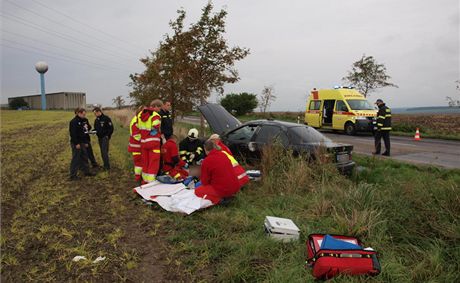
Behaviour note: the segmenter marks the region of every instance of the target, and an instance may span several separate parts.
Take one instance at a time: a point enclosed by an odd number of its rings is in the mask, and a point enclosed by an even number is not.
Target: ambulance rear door
[[[307,107],[306,114],[306,120],[308,125],[316,128],[320,128],[321,126],[321,100],[315,100],[311,99]]]

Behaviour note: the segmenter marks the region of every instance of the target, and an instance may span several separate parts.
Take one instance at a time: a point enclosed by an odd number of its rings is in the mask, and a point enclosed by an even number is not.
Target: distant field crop
[[[405,135],[414,135],[418,127],[423,137],[460,140],[460,114],[392,114],[392,125],[394,134]],[[260,113],[253,113],[238,118],[242,121],[247,121],[255,119],[264,119],[269,118],[292,122],[300,121],[300,124],[304,122],[304,112],[271,112],[266,114]]]
[[[393,126],[394,130],[406,133],[414,133],[417,127],[421,132],[422,136],[443,138],[460,139],[460,114],[396,114],[392,116],[393,122]]]

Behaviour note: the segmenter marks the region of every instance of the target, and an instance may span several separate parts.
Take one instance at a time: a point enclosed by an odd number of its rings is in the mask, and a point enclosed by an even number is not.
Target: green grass
[[[177,282],[314,282],[313,278],[305,267],[305,240],[309,233],[336,233],[356,236],[379,252],[383,271],[376,278],[345,277],[335,278],[333,282],[459,282],[460,234],[459,220],[460,210],[460,171],[411,165],[394,161],[354,155],[357,163],[365,169],[348,178],[338,174],[333,166],[326,164],[311,165],[275,149],[266,157],[261,166],[265,178],[259,182],[252,182],[240,192],[229,205],[215,207],[187,216],[169,213],[156,206],[150,207],[138,204],[132,191],[131,156],[126,152],[128,129],[117,124],[111,143],[112,173],[100,172],[95,178],[86,178],[76,183],[67,181],[70,152],[67,129],[72,112],[2,111],[2,158],[2,220],[1,241],[2,279],[6,282],[41,281],[100,281],[105,282],[167,280]],[[301,228],[301,240],[291,243],[279,243],[265,237],[262,220],[268,215],[291,218]],[[107,260],[96,265],[88,262],[75,263],[70,260],[77,255],[83,255],[93,260],[98,256],[106,256]],[[177,123],[176,132],[183,136],[189,126]],[[96,157],[100,161],[97,141],[93,140]],[[29,131],[20,131],[27,126]]]
[[[358,163],[366,167],[365,171],[349,179],[336,173],[335,169],[328,165],[319,165],[312,168],[305,163],[276,151],[263,165],[264,177],[263,182],[253,182],[239,194],[233,203],[226,207],[217,207],[186,217],[159,212],[174,232],[168,237],[175,256],[179,258],[181,266],[197,280],[205,278],[211,281],[226,282],[314,282],[304,266],[306,237],[311,233],[332,233],[358,236],[367,245],[380,252],[383,273],[372,280],[378,282],[458,282],[458,261],[450,259],[459,258],[459,200],[460,172],[443,170],[431,167],[418,167],[391,161],[376,160],[366,157],[357,157]],[[262,226],[265,215],[291,218],[302,229],[301,239],[297,242],[286,244],[275,242],[265,237]],[[361,282],[361,278],[337,278],[337,282]],[[214,270],[211,274],[207,271],[210,267]]]

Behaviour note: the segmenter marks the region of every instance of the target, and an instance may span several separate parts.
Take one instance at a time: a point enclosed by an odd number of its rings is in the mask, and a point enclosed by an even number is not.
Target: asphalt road
[[[448,168],[456,168],[460,169],[460,141],[455,141],[435,139],[427,139],[423,138],[423,133],[421,133],[421,141],[415,141],[413,137],[391,136],[391,157],[381,157],[384,158],[392,158],[398,160],[412,163],[438,166]],[[323,131],[322,133],[335,142],[351,144],[354,146],[354,152],[360,154],[371,155],[374,149],[373,145],[374,141],[373,136],[362,134],[354,136],[350,136],[343,134]],[[184,117],[183,122],[194,124],[199,124],[199,117]],[[384,151],[383,140],[382,141],[382,152]]]
[[[415,141],[413,137],[391,136],[391,152],[392,156],[389,158],[413,163],[434,165],[449,168],[460,168],[460,142],[458,141],[443,140],[437,139],[423,139],[423,132],[421,141]],[[374,141],[373,136],[367,135],[348,136],[344,134],[340,134],[323,132],[329,138],[336,142],[354,144],[354,152],[362,154],[370,155],[374,149],[373,145]],[[382,152],[384,151],[383,140],[382,141]]]

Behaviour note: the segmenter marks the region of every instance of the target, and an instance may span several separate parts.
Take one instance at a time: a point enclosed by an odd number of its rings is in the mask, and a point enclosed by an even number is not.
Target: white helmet
[[[191,139],[195,139],[198,138],[198,134],[199,134],[198,130],[195,128],[191,128],[193,129],[190,129],[188,133],[188,137]]]

